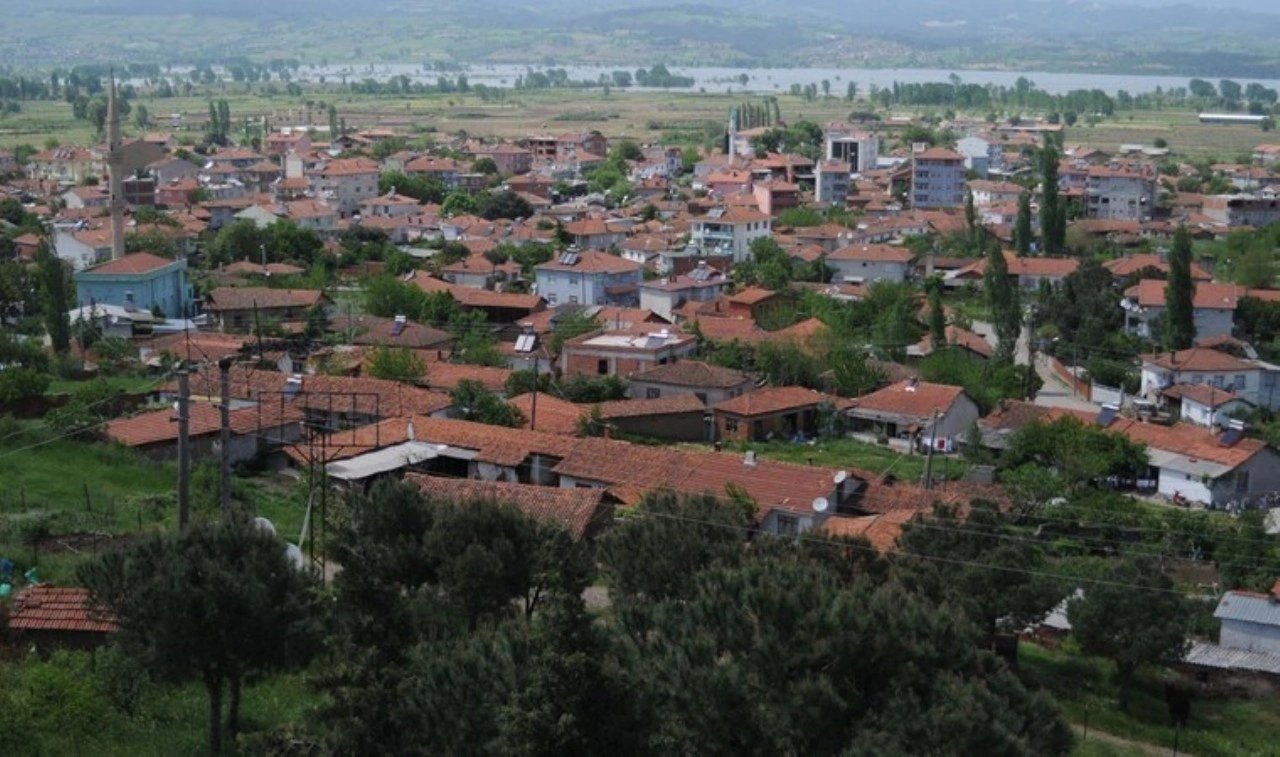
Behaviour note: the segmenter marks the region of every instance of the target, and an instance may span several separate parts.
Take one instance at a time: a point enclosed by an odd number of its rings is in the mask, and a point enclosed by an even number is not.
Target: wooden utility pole
[[[925,465],[923,486],[926,490],[931,489],[933,484],[931,472],[933,455],[936,444],[936,431],[940,413],[938,410],[934,410]]]
[[[220,413],[221,417],[220,440],[220,506],[224,519],[229,518],[231,514],[230,442],[231,444],[230,412],[231,390],[230,372],[232,361],[228,356],[219,360],[220,378]]]
[[[177,411],[178,433],[178,483],[177,487],[179,532],[185,534],[188,528],[189,512],[190,449],[189,442],[189,402],[190,396],[189,375],[184,365],[178,372],[178,404]]]

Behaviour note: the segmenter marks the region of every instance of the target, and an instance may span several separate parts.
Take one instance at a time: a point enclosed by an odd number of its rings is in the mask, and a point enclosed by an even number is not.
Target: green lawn
[[[1023,643],[1019,652],[1022,677],[1052,692],[1072,723],[1083,723],[1087,718],[1091,729],[1098,729],[1121,738],[1168,748],[1173,747],[1174,735],[1165,701],[1162,676],[1173,676],[1169,671],[1149,671],[1141,676],[1133,692],[1129,712],[1121,712],[1116,704],[1111,664],[1098,658],[1082,657]],[[1179,749],[1200,757],[1232,757],[1274,754],[1280,729],[1280,695],[1252,700],[1198,699],[1193,702],[1189,725],[1179,738]],[[1105,751],[1105,747],[1090,745],[1083,754],[1127,754]]]
[[[130,393],[149,391],[164,383],[163,379],[152,376],[119,375],[121,376],[108,376],[87,380],[65,380],[59,379],[51,382],[45,393],[52,395],[73,393],[78,389],[96,381],[104,382],[114,390]]]
[[[888,471],[900,480],[916,482],[923,480],[925,461],[924,455],[906,455],[887,447],[850,439],[818,440],[812,444],[796,444],[783,441],[761,442],[731,447],[735,449],[753,449],[762,457],[786,462],[838,468],[855,468],[877,474]],[[935,475],[946,475],[952,479],[960,478],[968,467],[960,458],[936,454],[933,463]]]

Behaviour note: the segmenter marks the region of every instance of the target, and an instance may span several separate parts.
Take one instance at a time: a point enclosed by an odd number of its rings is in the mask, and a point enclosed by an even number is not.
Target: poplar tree
[[[997,337],[996,359],[1000,362],[1008,363],[1013,361],[1017,341],[1021,327],[1021,312],[1018,291],[1015,285],[1010,281],[1007,264],[998,241],[994,241],[988,252],[986,271],[984,277],[984,286],[992,314],[992,318]]]
[[[1014,242],[1016,252],[1020,255],[1026,255],[1030,253],[1033,236],[1031,209],[1031,199],[1029,193],[1023,192],[1019,198],[1018,208],[1014,231]]]
[[[1167,319],[1165,340],[1167,348],[1175,350],[1190,348],[1194,343],[1196,332],[1194,321],[1193,304],[1195,285],[1191,275],[1191,259],[1192,253],[1190,235],[1185,225],[1180,225],[1175,234],[1172,250],[1169,259],[1169,272],[1165,290],[1166,312]]]
[[[1054,145],[1050,143],[1045,145],[1041,155],[1041,170],[1043,179],[1042,198],[1040,213],[1041,234],[1043,251],[1047,254],[1060,254],[1063,250],[1065,239],[1065,214],[1061,208],[1062,200],[1059,193],[1058,180],[1058,167],[1059,155]]]

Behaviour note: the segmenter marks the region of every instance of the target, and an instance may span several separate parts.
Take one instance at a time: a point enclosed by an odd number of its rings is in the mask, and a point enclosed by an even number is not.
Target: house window
[[[1246,385],[1246,378],[1244,374],[1236,374],[1233,378],[1233,389],[1237,391],[1244,390]]]
[[[787,536],[795,536],[799,535],[799,517],[788,515],[777,515],[777,534]]]
[[[1220,375],[1213,376],[1213,386],[1221,389],[1224,385],[1224,377]]]
[[[557,295],[554,293],[548,293],[547,298],[548,304],[555,305],[557,302]]]
[[[579,300],[577,296],[572,296],[572,294],[569,298],[569,303],[572,304],[578,304]]]
[[[702,392],[695,392],[695,397],[701,402],[705,405],[707,402],[707,394]]]
[[[1246,469],[1241,471],[1237,471],[1235,478],[1235,491],[1239,493],[1248,491],[1249,487],[1249,473]]]
[[[598,375],[607,375],[609,372],[609,363],[608,359],[599,359],[597,363],[597,371]]]
[[[724,421],[724,428],[726,432],[736,432],[738,429],[738,420],[731,418],[725,418]]]
[[[661,393],[660,389],[651,387],[646,389],[646,399],[656,399],[660,397]]]

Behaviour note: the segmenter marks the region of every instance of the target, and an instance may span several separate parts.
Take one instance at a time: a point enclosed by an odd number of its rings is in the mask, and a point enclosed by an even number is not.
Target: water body
[[[1038,88],[1054,94],[1083,89],[1099,89],[1113,96],[1119,89],[1135,94],[1162,89],[1185,88],[1192,77],[1090,73],[1065,73],[982,70],[826,68],[780,68],[758,69],[689,67],[672,66],[668,69],[675,75],[692,77],[696,82],[691,91],[758,93],[787,92],[794,83],[803,86],[830,81],[832,95],[843,96],[850,81],[855,82],[861,94],[868,93],[870,86],[891,87],[894,82],[907,83],[947,82],[954,73],[963,83],[1012,87],[1019,77],[1026,77]],[[329,83],[345,77],[349,81],[371,78],[382,80],[404,75],[415,81],[433,83],[442,75],[452,79],[459,72],[436,72],[411,64],[373,64],[366,66],[303,67],[297,74],[304,81],[317,81],[323,76]],[[519,76],[530,70],[541,71],[552,66],[478,64],[461,67],[470,84],[511,87]],[[596,80],[623,66],[555,66],[564,69],[572,80]],[[1238,78],[1241,85],[1256,82],[1270,88],[1280,89],[1280,79]],[[1220,77],[1201,77],[1216,84]],[[745,85],[738,80],[745,73],[749,79]],[[647,89],[633,86],[632,90],[643,91]]]

